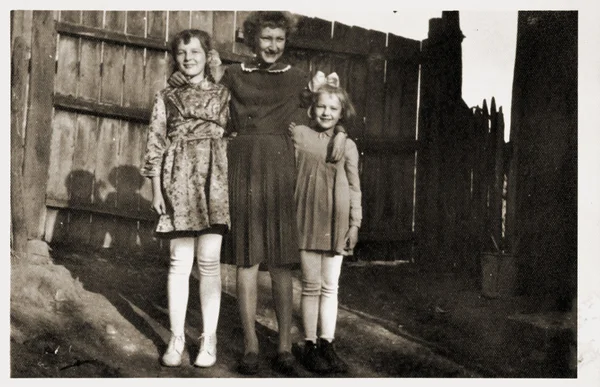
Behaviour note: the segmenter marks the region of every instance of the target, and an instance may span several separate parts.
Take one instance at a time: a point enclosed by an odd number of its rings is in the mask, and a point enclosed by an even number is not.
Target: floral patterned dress
[[[223,86],[204,80],[199,83],[177,88],[168,87],[157,93],[152,112],[142,174],[147,177],[161,176],[161,184],[167,210],[166,214],[160,216],[156,231],[162,233],[177,231],[201,231],[215,225],[230,225],[228,187],[227,140],[223,138],[229,115],[229,91]]]

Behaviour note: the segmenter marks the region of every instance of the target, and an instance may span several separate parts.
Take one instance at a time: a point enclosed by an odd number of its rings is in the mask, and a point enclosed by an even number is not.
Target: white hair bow
[[[313,92],[317,91],[321,87],[326,84],[335,87],[339,87],[340,83],[339,76],[334,72],[326,76],[322,71],[318,71],[309,83],[309,89]]]

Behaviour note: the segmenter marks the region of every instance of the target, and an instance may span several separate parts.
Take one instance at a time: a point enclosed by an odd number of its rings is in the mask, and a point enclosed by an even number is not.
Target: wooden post
[[[52,120],[56,38],[53,15],[53,11],[33,11],[33,20],[30,85],[36,85],[30,89],[25,145],[23,177],[25,217],[29,239],[42,239],[44,231],[45,215],[45,199],[50,150],[50,142],[52,131]]]
[[[28,72],[27,49],[25,41],[22,37],[15,37],[12,49],[11,96],[11,178],[10,182],[11,188],[11,249],[17,252],[24,252],[26,248],[27,237],[27,233],[24,204],[23,201],[23,176],[22,176],[24,156],[24,138],[23,134],[26,105],[27,82]]]

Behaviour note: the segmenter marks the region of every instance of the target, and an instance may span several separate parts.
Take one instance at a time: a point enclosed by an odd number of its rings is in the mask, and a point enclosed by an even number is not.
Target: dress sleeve
[[[218,124],[225,129],[225,135],[229,134],[228,133],[228,123],[230,119],[230,110],[229,106],[230,98],[230,93],[227,88],[223,88],[221,92],[220,99],[220,108],[218,120]]]
[[[349,185],[350,199],[350,226],[356,226],[360,228],[362,219],[361,193],[360,182],[358,167],[359,157],[358,150],[355,143],[351,140],[346,140],[345,165],[345,169]]]
[[[155,96],[150,122],[144,159],[144,164],[141,171],[142,175],[147,177],[160,176],[163,155],[167,145],[167,125],[165,105],[162,92],[158,92]]]

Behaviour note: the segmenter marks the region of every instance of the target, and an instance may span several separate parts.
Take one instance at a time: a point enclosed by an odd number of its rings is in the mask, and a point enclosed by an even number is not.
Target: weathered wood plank
[[[116,233],[116,218],[112,216],[101,215],[93,213],[91,217],[91,228],[90,243],[91,247],[98,249],[107,249],[114,246],[114,240]]]
[[[85,38],[81,38],[80,42],[81,50],[79,67],[78,92],[77,96],[89,100],[98,101],[100,97],[101,72],[101,51],[102,47],[100,42]]]
[[[155,38],[162,41],[166,41],[166,29],[167,11],[147,11],[147,38]]]
[[[119,32],[124,32],[125,28],[126,20],[126,11],[106,11],[105,13],[104,28],[108,30]]]
[[[233,45],[235,40],[234,36],[235,16],[235,11],[213,11],[213,30],[212,34],[216,47],[219,51],[224,50],[234,52]]]
[[[50,141],[52,133],[52,126],[48,124],[52,119],[52,98],[54,82],[54,77],[56,45],[56,36],[54,26],[53,13],[49,11],[33,11],[33,21],[30,84],[37,86],[30,89],[25,151],[24,156],[23,183],[24,191],[24,205],[29,239],[41,239],[44,231],[45,200],[50,152]]]
[[[72,165],[70,176],[70,190],[69,205],[91,205],[93,202],[93,196],[95,184],[94,172],[96,164],[97,132],[98,118],[94,116],[85,114],[78,114]]]
[[[140,173],[140,163],[142,156],[143,149],[141,147],[143,133],[141,128],[134,124],[130,124],[126,122],[122,122],[120,134],[118,162],[118,166],[112,170],[110,175],[111,183],[116,189],[116,207],[119,209],[129,209],[138,210],[140,200],[139,195],[139,191],[144,182],[144,178]]]
[[[144,75],[144,105],[151,109],[156,93],[164,88],[166,84],[168,64],[165,52],[154,52],[148,51],[146,54],[146,65]],[[147,119],[149,120],[149,115],[147,115]]]
[[[95,205],[99,208],[116,208],[116,201],[115,188],[112,184],[110,176],[112,170],[118,166],[118,145],[121,122],[118,120],[107,118],[100,118],[96,152],[96,163],[95,174],[96,188]]]
[[[81,212],[72,210],[71,209],[69,219],[69,231],[68,240],[70,244],[87,246],[90,245],[91,235],[91,214],[85,212]]]
[[[24,159],[24,145],[25,119],[27,104],[28,60],[28,50],[24,37],[16,36],[12,44],[11,67],[11,128],[10,132],[11,148],[11,176],[10,181],[11,195],[10,199],[11,205],[11,249],[21,253],[26,250],[27,234],[24,205],[23,178],[22,171]]]
[[[208,32],[212,37],[213,25],[213,11],[191,11],[191,28],[196,28]]]
[[[127,11],[126,16],[127,23],[126,26],[126,33],[129,35],[133,35],[143,37],[145,37],[146,33],[146,11]]]
[[[174,35],[183,30],[190,28],[190,18],[191,16],[190,11],[169,11],[168,16],[169,16],[168,23],[168,29],[167,40],[170,42]]]
[[[101,88],[101,102],[110,103],[120,105],[122,101],[123,85],[124,53],[124,46],[105,43],[103,45],[102,71]]]
[[[367,71],[367,79],[366,83],[365,94],[369,96],[366,101],[366,118],[365,137],[374,137],[379,135],[383,132],[384,118],[385,86],[384,82],[385,72],[385,61],[383,57],[383,51],[385,48],[385,34],[374,31],[369,31],[369,38],[370,46],[372,51],[368,58]]]
[[[128,107],[143,108],[147,106],[144,91],[144,58],[145,54],[144,49],[136,48],[126,47],[124,73],[123,102],[123,106]]]
[[[66,11],[60,11],[60,20],[62,21],[74,23],[81,23],[82,19],[81,18],[81,11],[68,11],[64,10]]]
[[[74,96],[77,95],[78,64],[79,60],[79,39],[68,36],[61,35],[58,44],[58,49],[57,66],[55,79],[56,81],[54,87],[56,92],[61,94]]]
[[[120,118],[133,121],[148,122],[150,114],[150,110],[146,109],[127,107],[109,103],[96,102],[59,94],[56,94],[54,98],[54,106],[62,109],[81,113],[98,115],[98,116],[114,118]]]
[[[76,114],[60,110],[56,110],[52,123],[52,135],[50,143],[50,158],[48,170],[48,175],[46,195],[48,199],[69,201],[70,196],[70,186],[71,170],[73,159],[75,136],[77,125],[77,118]]]
[[[104,11],[82,11],[82,24],[88,27],[101,28],[102,28],[103,24]]]
[[[119,44],[144,48],[154,50],[163,51],[167,49],[167,45],[164,39],[160,39],[153,37],[141,37],[132,35],[128,35],[123,32],[117,32],[94,27],[63,22],[58,22],[56,25],[56,30],[61,34],[76,37],[86,38],[92,40],[101,41],[109,43]]]
[[[235,35],[233,47],[233,52],[237,54],[250,56],[253,54],[252,49],[247,46],[244,42],[237,39],[238,34],[240,31],[243,36],[243,24],[249,15],[251,11],[235,11],[235,22],[234,31]]]

